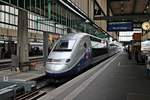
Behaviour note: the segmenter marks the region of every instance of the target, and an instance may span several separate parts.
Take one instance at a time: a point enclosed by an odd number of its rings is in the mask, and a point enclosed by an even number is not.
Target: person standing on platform
[[[132,59],[132,54],[131,45],[129,45],[128,48],[127,52],[128,50],[128,59]]]
[[[139,51],[136,47],[135,51],[134,56],[135,54],[135,59],[138,65],[139,61]]]

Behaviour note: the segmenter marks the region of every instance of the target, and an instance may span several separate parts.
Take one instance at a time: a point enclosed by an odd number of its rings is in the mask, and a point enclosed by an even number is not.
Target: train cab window
[[[54,49],[54,51],[71,51],[72,50],[75,43],[75,40],[60,40],[57,44]]]
[[[63,42],[60,44],[60,48],[67,48],[68,46],[68,42]]]

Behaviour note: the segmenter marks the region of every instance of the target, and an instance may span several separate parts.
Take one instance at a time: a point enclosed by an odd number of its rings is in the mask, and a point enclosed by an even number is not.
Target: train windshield
[[[72,50],[75,43],[75,40],[60,40],[57,44],[54,49],[54,51],[71,51]]]

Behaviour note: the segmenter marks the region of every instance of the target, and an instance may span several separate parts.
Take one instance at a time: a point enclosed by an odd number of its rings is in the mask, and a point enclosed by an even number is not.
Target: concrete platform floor
[[[56,88],[54,91],[50,92],[39,100],[150,100],[150,78],[145,77],[145,65],[137,65],[135,61],[131,60],[128,60],[127,54],[125,53],[120,53],[109,59],[101,64],[98,65],[93,68],[87,72],[79,76],[65,84],[60,87]]]
[[[13,71],[10,70],[12,69],[4,70],[0,71],[0,80],[4,80],[4,76],[6,80],[8,77],[8,80],[22,80],[27,81],[35,79],[39,77],[41,77],[45,75],[43,64],[44,63],[36,63],[34,67],[35,67],[34,70],[29,71],[25,72]]]

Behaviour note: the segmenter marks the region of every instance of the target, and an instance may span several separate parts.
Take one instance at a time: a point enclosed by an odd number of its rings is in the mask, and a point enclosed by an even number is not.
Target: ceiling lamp
[[[121,2],[120,2],[122,6],[124,3],[122,0]]]
[[[147,10],[149,7],[149,5],[147,5],[146,8]]]
[[[147,9],[143,9],[145,10],[142,12],[147,13]]]
[[[142,25],[142,29],[145,30],[150,30],[150,23],[148,22],[144,22]]]
[[[124,7],[121,7],[121,12],[125,11],[124,10]]]

